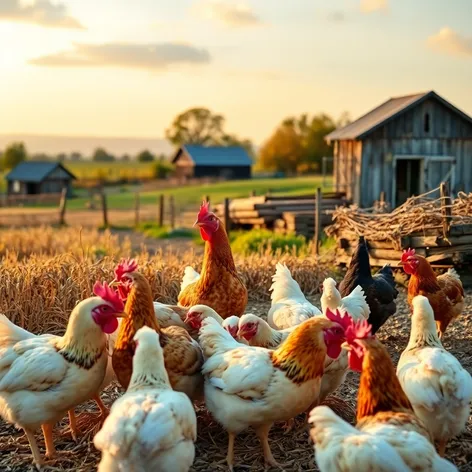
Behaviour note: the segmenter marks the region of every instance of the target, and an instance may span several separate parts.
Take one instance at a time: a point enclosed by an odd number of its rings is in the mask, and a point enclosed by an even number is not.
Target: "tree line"
[[[177,147],[186,144],[229,146],[238,145],[244,147],[252,158],[258,171],[280,172],[291,175],[316,172],[320,172],[323,156],[332,156],[332,147],[325,142],[325,136],[333,130],[350,122],[349,116],[346,112],[337,120],[324,113],[312,115],[304,114],[298,117],[289,117],[282,121],[257,151],[251,141],[237,136],[226,131],[226,125],[224,116],[202,107],[191,108],[176,116],[165,131],[166,138]],[[78,161],[85,158],[78,151],[68,155],[63,153],[53,156],[39,154],[28,156],[24,143],[13,143],[4,150],[0,160],[0,170],[7,170],[13,168],[20,162],[28,158],[33,160]],[[125,161],[152,162],[165,162],[168,158],[163,155],[156,156],[150,150],[143,150],[135,156],[125,155],[118,157],[101,148],[97,148],[91,157],[92,161],[101,162]]]

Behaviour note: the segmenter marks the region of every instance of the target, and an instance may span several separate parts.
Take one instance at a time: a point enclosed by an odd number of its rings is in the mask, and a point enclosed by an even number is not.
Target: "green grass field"
[[[153,191],[140,194],[140,205],[157,204],[160,193],[166,196],[173,195],[177,206],[182,207],[196,204],[202,200],[203,196],[208,195],[213,204],[217,204],[223,202],[225,198],[247,197],[251,191],[255,190],[258,195],[262,195],[270,191],[275,195],[277,194],[287,196],[293,195],[314,194],[317,187],[322,186],[322,176],[312,176],[308,177],[302,177],[279,179],[255,179],[240,181],[231,181],[205,185],[185,186],[178,188],[168,188],[161,191]],[[134,208],[134,192],[126,192],[118,193],[109,191],[107,201],[109,209],[119,209]],[[75,198],[68,201],[68,209],[84,209],[88,198]],[[323,189],[329,191],[332,187],[332,180],[327,178],[327,184]]]
[[[130,180],[135,179],[150,179],[154,178],[154,172],[155,162],[140,162],[132,161],[106,162],[108,163],[89,161],[79,161],[75,162],[67,161],[65,164],[66,168],[76,176],[78,180],[90,180],[103,179],[112,182],[118,181],[124,179]]]

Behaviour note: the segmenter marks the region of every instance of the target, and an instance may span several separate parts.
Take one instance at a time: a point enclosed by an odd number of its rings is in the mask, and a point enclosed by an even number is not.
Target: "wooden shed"
[[[24,161],[17,165],[6,177],[8,183],[7,192],[8,195],[27,195],[50,194],[60,193],[65,186],[68,190],[68,194],[71,195],[71,188],[72,180],[77,178],[59,162]]]
[[[370,207],[378,199],[381,192],[385,192],[386,199],[394,207],[404,203],[408,197],[426,192],[439,186],[441,181],[448,181],[452,192],[465,191],[472,192],[472,118],[432,91],[424,93],[392,98],[350,124],[327,135],[325,139],[330,143],[334,142],[334,178],[336,191],[345,191],[348,199],[362,207]]]
[[[176,169],[176,173],[178,177],[198,178],[211,177],[218,177],[228,179],[247,179],[251,178],[251,172],[252,160],[244,148],[240,146],[215,146],[185,145],[178,149],[172,161]]]

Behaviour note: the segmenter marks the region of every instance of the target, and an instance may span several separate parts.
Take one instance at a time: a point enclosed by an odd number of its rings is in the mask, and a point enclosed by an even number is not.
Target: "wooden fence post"
[[[230,200],[229,198],[225,198],[224,203],[224,224],[227,234],[228,236],[229,234],[231,229],[230,210]]]
[[[159,227],[163,227],[164,223],[164,196],[162,193],[159,197],[159,206],[158,221]]]
[[[204,201],[208,202],[209,204],[210,202],[210,197],[211,196],[207,195],[204,197]]]
[[[255,191],[254,189],[250,191],[250,195],[248,196],[252,197],[255,197],[256,195],[256,189]]]
[[[314,252],[317,257],[319,253],[319,246],[321,235],[321,220],[322,196],[321,189],[322,188],[318,187],[316,192],[315,209],[315,217],[314,240]]]
[[[62,189],[59,210],[59,225],[65,225],[65,216],[66,210],[67,196],[67,192],[68,190],[66,186]]]
[[[139,224],[140,222],[140,197],[139,192],[136,192],[135,195],[135,226],[136,228]]]
[[[380,194],[379,200],[381,204],[384,204],[386,199],[386,196],[385,191],[381,191]]]
[[[170,210],[170,225],[172,230],[176,229],[175,228],[175,204],[174,197],[172,194],[169,198]]]
[[[108,219],[107,202],[106,195],[103,188],[102,187],[101,194],[101,200],[103,216],[103,224],[104,228],[108,228],[109,224],[108,223]]]
[[[442,220],[443,232],[443,236],[446,240],[449,235],[450,223],[452,214],[451,209],[451,201],[447,182],[441,182],[440,186],[441,208]]]

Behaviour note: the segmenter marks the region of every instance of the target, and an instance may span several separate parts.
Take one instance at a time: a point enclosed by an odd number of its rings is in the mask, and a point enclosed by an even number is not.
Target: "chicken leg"
[[[38,471],[40,471],[43,464],[44,463],[42,458],[33,432],[29,431],[28,429],[24,429],[24,430],[29,442],[33,457],[34,464]]]
[[[228,432],[228,444],[227,459],[226,457],[228,467],[229,467],[230,472],[233,472],[234,456],[234,444],[236,435],[234,433]]]
[[[100,397],[99,394],[96,394],[93,398],[100,410],[101,414],[102,417],[105,418],[108,416],[109,412],[108,408],[105,406]]]
[[[76,442],[77,442],[78,432],[77,426],[75,413],[74,409],[68,411],[69,422],[72,439]]]
[[[54,458],[56,454],[56,452],[54,444],[52,432],[53,430],[53,425],[49,424],[45,424],[41,425],[45,440],[46,450],[46,457],[50,459]]]
[[[447,440],[440,440],[438,443],[438,448],[437,446],[438,453],[441,457],[445,457],[446,448],[447,444]]]
[[[255,429],[255,431],[261,443],[263,450],[265,463],[273,467],[282,467],[275,459],[272,454],[268,439],[268,435],[271,428],[272,424],[262,425]]]

